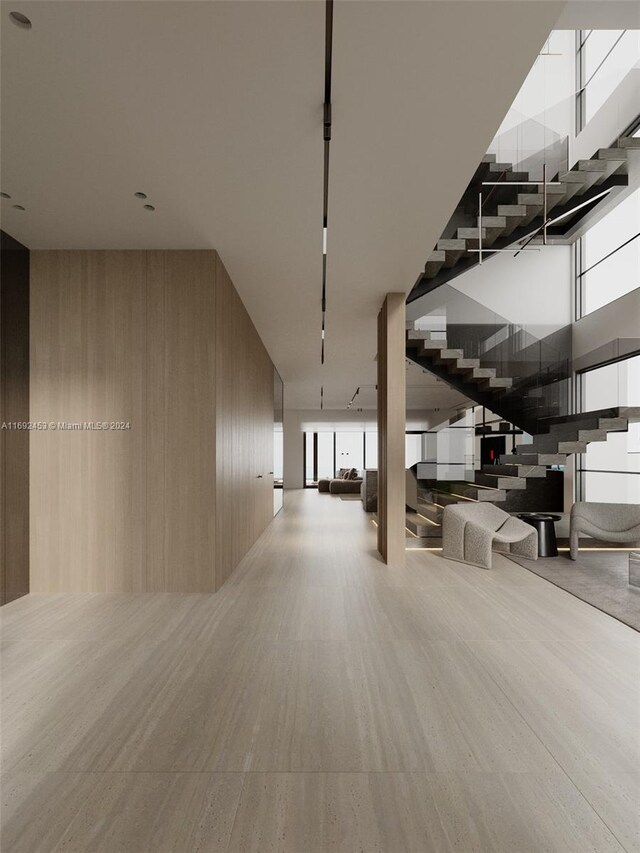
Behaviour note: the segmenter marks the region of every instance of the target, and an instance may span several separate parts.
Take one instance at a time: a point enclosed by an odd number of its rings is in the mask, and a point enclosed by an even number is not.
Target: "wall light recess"
[[[0,192],[0,197],[6,199],[10,199],[11,197],[8,193],[2,192]]]
[[[12,207],[17,210],[24,211],[25,209],[25,207],[21,205],[17,204],[14,204]]]
[[[19,12],[15,11],[10,11],[9,16],[14,24],[24,29],[32,29],[32,21],[23,14]]]
[[[147,194],[141,191],[138,191],[134,193],[134,197],[141,199],[147,199]]]
[[[155,207],[153,205],[149,204],[146,204],[143,206],[145,210],[151,211],[155,211]]]

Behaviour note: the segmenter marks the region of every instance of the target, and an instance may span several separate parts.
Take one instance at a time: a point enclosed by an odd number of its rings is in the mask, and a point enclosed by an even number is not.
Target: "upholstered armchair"
[[[578,555],[579,534],[584,534],[597,540],[620,543],[640,541],[640,505],[590,502],[576,502],[571,509],[570,518],[570,556],[572,560],[576,560]]]
[[[444,508],[442,524],[443,546],[443,557],[488,568],[492,567],[492,550],[494,542],[506,545],[509,552],[535,560],[538,555],[538,531],[530,525],[508,514],[491,503],[480,502],[465,504],[452,504]]]

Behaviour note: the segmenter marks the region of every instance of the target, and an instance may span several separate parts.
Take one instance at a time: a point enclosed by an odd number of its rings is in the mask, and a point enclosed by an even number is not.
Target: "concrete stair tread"
[[[442,509],[431,502],[423,500],[419,494],[417,504],[417,512],[432,522],[438,523],[441,518],[442,513]]]
[[[629,421],[625,418],[600,418],[598,421],[598,427],[608,432],[627,431]]]
[[[429,330],[411,329],[407,329],[407,340],[424,341],[435,342],[446,346],[447,342],[445,338],[441,338],[437,339],[432,337],[433,332]]]
[[[436,251],[445,251],[445,260],[443,266],[446,268],[452,268],[466,251],[467,243],[464,239],[454,238],[448,238],[439,240],[436,246]]]
[[[446,504],[451,503],[468,502],[472,503],[477,502],[496,502],[505,500],[506,496],[506,492],[500,489],[485,487],[472,483],[463,482],[455,483],[450,484],[449,488],[434,489],[434,497],[438,504],[442,502]]]
[[[466,247],[466,243],[464,239],[452,238],[446,238],[438,241],[436,247],[436,251],[464,251]]]
[[[431,278],[435,277],[445,263],[447,258],[445,250],[440,250],[438,251],[433,251],[429,256],[425,264],[424,272],[426,276]]]
[[[517,199],[518,205],[523,205],[527,207],[535,207],[541,209],[544,205],[544,200],[541,194],[535,193],[519,193]]]
[[[568,454],[559,453],[555,454],[541,452],[539,453],[534,452],[530,453],[526,452],[512,455],[511,460],[516,464],[543,466],[552,465],[564,465]]]
[[[558,452],[570,454],[573,453],[581,453],[586,451],[588,442],[583,441],[562,441],[558,443]]]
[[[468,248],[477,248],[479,244],[479,229],[476,227],[463,227],[457,229],[457,235],[466,241]],[[493,244],[497,238],[501,234],[503,229],[493,229],[482,227],[482,239],[484,244],[488,246]]]
[[[503,205],[498,205],[497,209],[498,211],[498,215],[506,219],[511,217],[516,218],[524,217],[527,213],[527,207],[523,204],[514,204],[510,205],[507,204]]]
[[[572,170],[563,174],[558,178],[561,183],[585,184],[588,180],[588,176],[584,171],[576,170]]]
[[[640,422],[640,406],[635,406],[633,407],[619,407],[619,416],[626,417],[629,422]]]
[[[512,387],[513,381],[510,377],[500,377],[494,376],[496,377],[490,377],[487,384],[490,388],[501,389],[508,389]]]
[[[619,148],[626,149],[640,149],[640,137],[621,137],[618,141]]]
[[[578,430],[578,434],[577,437],[578,441],[593,442],[599,442],[606,441],[608,433],[606,430],[598,429],[586,429],[584,430]]]
[[[481,471],[476,473],[476,484],[484,486],[490,486],[499,490],[509,491],[510,490],[523,490],[527,488],[526,478],[509,475],[499,474],[492,474],[488,472]]]
[[[438,359],[444,361],[456,361],[464,358],[464,354],[463,350],[459,349],[439,349]]]
[[[471,372],[474,378],[479,380],[492,379],[496,378],[496,372],[495,368],[489,368],[477,367],[479,368],[474,368]]]
[[[480,362],[478,359],[470,358],[460,358],[454,366],[455,371],[465,372],[480,367]]]
[[[605,160],[610,160],[617,161],[621,163],[627,163],[627,153],[625,149],[615,148],[605,148],[603,149],[598,149],[596,156],[598,159]]]
[[[592,186],[600,181],[602,174],[600,170],[590,169],[579,169],[575,168],[564,174],[558,178],[562,183],[573,184],[576,186],[575,194],[581,194]]]
[[[430,521],[429,519],[422,517],[420,513],[408,510],[405,512],[405,525],[414,535],[420,538],[437,537],[441,537],[442,533],[440,523]]]
[[[577,167],[579,171],[606,171],[607,165],[603,159],[590,159],[588,160],[578,160]]]
[[[504,228],[506,225],[506,217],[498,215],[490,216],[484,216],[483,214],[482,221],[483,227],[490,228]]]

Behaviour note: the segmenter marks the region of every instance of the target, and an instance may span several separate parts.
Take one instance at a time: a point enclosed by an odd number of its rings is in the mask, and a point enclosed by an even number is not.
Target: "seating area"
[[[491,568],[491,554],[494,544],[507,547],[508,553],[529,559],[535,559],[539,556],[538,547],[538,531],[529,524],[507,513],[491,503],[476,502],[450,505],[444,508],[442,523],[443,557],[487,568]],[[625,504],[590,502],[575,502],[572,507],[569,522],[569,555],[572,561],[578,560],[580,537],[587,537],[596,543],[640,545],[640,506],[636,504]]]

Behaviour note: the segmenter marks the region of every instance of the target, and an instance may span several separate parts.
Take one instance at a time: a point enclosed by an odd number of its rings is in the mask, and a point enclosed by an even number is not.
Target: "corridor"
[[[310,491],[286,492],[285,507],[218,594],[107,594],[27,596],[2,608],[3,853],[325,853],[473,853],[577,853],[639,850],[640,735],[640,638],[634,631],[502,557],[488,571],[445,561],[435,553],[408,551],[406,570],[387,568],[375,554],[375,528],[360,503]]]

